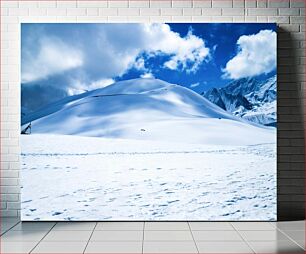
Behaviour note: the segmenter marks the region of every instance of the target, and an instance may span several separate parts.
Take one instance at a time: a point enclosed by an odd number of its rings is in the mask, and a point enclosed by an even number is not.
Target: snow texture
[[[82,94],[65,98],[36,112],[25,115],[23,119],[23,128],[31,122],[32,134],[21,136],[22,154],[22,220],[276,220],[276,129],[256,124],[232,115],[196,93],[184,87],[155,79],[136,79],[116,83],[107,87]]]

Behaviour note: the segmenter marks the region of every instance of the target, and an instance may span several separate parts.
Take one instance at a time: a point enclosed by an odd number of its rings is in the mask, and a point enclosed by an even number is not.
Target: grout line
[[[244,240],[244,237],[240,234],[239,230],[236,229],[232,223],[231,221],[230,223],[234,229],[242,239],[244,243],[245,242],[249,248],[254,252],[252,253],[256,253],[254,249],[252,247],[248,242],[245,238]]]
[[[20,223],[21,223],[21,221],[17,221],[16,224],[14,224],[2,233],[0,235],[2,236],[3,235],[12,229],[17,225]]]
[[[98,222],[95,222],[95,225],[89,238],[84,249],[83,253],[85,253],[86,250],[90,240],[97,226]]]
[[[273,222],[269,222],[270,225],[275,229],[277,229],[277,224],[276,223],[278,222],[275,222],[275,225]]]
[[[236,231],[236,229],[232,222],[228,222],[231,226],[234,231]]]
[[[37,243],[28,253],[32,253],[33,250],[34,252],[34,250],[39,244],[51,231],[55,226],[57,223],[57,221],[49,230]]]
[[[145,227],[145,223],[146,223],[144,220],[143,225],[143,232],[142,245],[142,249],[141,253],[143,253],[144,249],[144,241]]]
[[[278,228],[275,228],[282,233],[293,242],[304,250],[306,249],[302,246],[291,237],[285,233],[286,232]]]
[[[189,221],[187,221],[188,226],[192,236],[193,241],[194,241],[196,247],[197,253],[201,253],[200,252],[198,248],[197,243],[194,238],[193,233],[191,229]]]

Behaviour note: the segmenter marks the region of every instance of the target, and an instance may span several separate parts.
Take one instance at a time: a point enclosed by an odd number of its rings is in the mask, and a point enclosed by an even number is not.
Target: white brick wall
[[[278,176],[279,182],[278,209],[280,218],[296,217],[298,213],[303,215],[303,200],[301,196],[304,190],[304,184],[289,185],[291,180],[304,178],[303,128],[301,123],[302,115],[300,100],[302,96],[305,78],[305,23],[305,0],[147,0],[119,0],[81,1],[20,1],[0,0],[1,9],[1,125],[1,216],[19,216],[20,198],[19,178],[20,174],[19,155],[20,87],[20,26],[20,22],[185,22],[278,22],[280,27],[279,34],[278,70],[279,84],[279,139]]]

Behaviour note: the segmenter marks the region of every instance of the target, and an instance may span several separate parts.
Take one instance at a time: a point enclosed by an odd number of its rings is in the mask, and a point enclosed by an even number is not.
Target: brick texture
[[[305,50],[305,0],[299,0],[140,0],[61,1],[22,1],[0,0],[1,10],[1,153],[1,216],[20,217],[20,163],[19,159],[20,149],[19,141],[20,121],[20,22],[27,22],[185,22],[278,22],[278,168],[277,176],[278,180],[278,220],[303,219],[305,214],[304,200],[305,180],[304,116]]]

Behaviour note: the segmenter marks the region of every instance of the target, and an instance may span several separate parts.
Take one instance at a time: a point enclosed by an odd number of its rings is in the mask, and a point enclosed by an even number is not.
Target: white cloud
[[[133,67],[139,70],[149,71],[145,66],[145,59],[138,56],[142,53],[146,53],[151,56],[162,54],[168,55],[171,58],[163,64],[164,67],[169,69],[174,70],[179,68],[188,72],[195,72],[203,61],[208,59],[209,55],[209,48],[206,47],[204,40],[192,34],[191,30],[186,37],[181,37],[179,33],[171,31],[170,26],[166,24],[112,24],[101,28],[99,35],[101,44],[99,45],[103,51],[103,56],[107,58],[108,65],[113,67],[107,71],[108,77],[120,76]],[[106,49],[110,51],[107,54],[105,51]],[[131,36],[132,33],[138,36]]]
[[[114,79],[101,79],[93,82],[89,84],[82,83],[78,80],[74,80],[74,81],[70,83],[74,85],[72,86],[70,86],[67,91],[68,94],[71,95],[79,94],[84,92],[93,90],[106,87],[116,82]]]
[[[142,78],[155,78],[153,74],[149,72],[150,73],[145,73],[139,76]]]
[[[190,87],[193,88],[199,86],[200,84],[198,81],[197,83],[191,84]]]
[[[27,58],[22,59],[22,72],[21,79],[24,83],[33,81],[48,77],[48,76],[59,73],[81,66],[83,62],[82,59],[82,52],[74,48],[70,45],[66,45],[64,42],[57,38],[48,37],[44,37],[40,39],[38,47],[38,51],[34,53],[29,51],[27,52],[23,52]]]
[[[115,81],[114,79],[100,79],[100,80],[92,82],[89,86],[90,89],[89,90],[101,88],[103,88],[112,84],[116,82]]]
[[[136,60],[134,64],[134,68],[138,70],[146,70],[145,63],[145,62],[144,58],[140,58]]]
[[[253,35],[244,35],[239,38],[237,42],[238,47],[238,51],[235,57],[228,61],[225,68],[222,70],[224,73],[223,78],[237,79],[247,77],[251,77],[256,76],[262,74],[266,74],[272,71],[276,68],[276,42],[277,38],[275,32],[271,30],[262,30],[258,33]]]
[[[146,29],[149,38],[148,51],[156,52],[160,52],[166,54],[171,55],[170,60],[164,63],[164,67],[174,70],[180,68],[189,72],[195,72],[198,70],[199,66],[204,60],[208,60],[209,56],[209,48],[205,47],[205,43],[204,40],[192,34],[191,29],[188,33],[187,36],[182,38],[178,33],[171,31],[170,27],[166,24],[146,24]]]
[[[171,31],[170,26],[166,24],[93,24],[87,25],[85,29],[80,25],[73,27],[69,30],[65,30],[65,35],[58,33],[54,27],[49,27],[47,23],[40,32],[33,31],[24,40],[22,52],[22,83],[28,83],[34,81],[38,81],[45,78],[55,78],[66,71],[61,77],[61,81],[49,82],[49,86],[59,86],[70,93],[92,89],[103,86],[101,80],[110,80],[123,75],[133,68],[143,72],[145,76],[152,75],[152,72],[146,64],[146,55],[152,56],[161,55],[169,56],[166,62],[161,63],[161,68],[167,68],[173,70],[184,70],[187,72],[193,72],[197,71],[201,63],[209,59],[209,48],[206,47],[204,40],[194,35],[191,30],[185,37],[181,37],[179,33]]]

